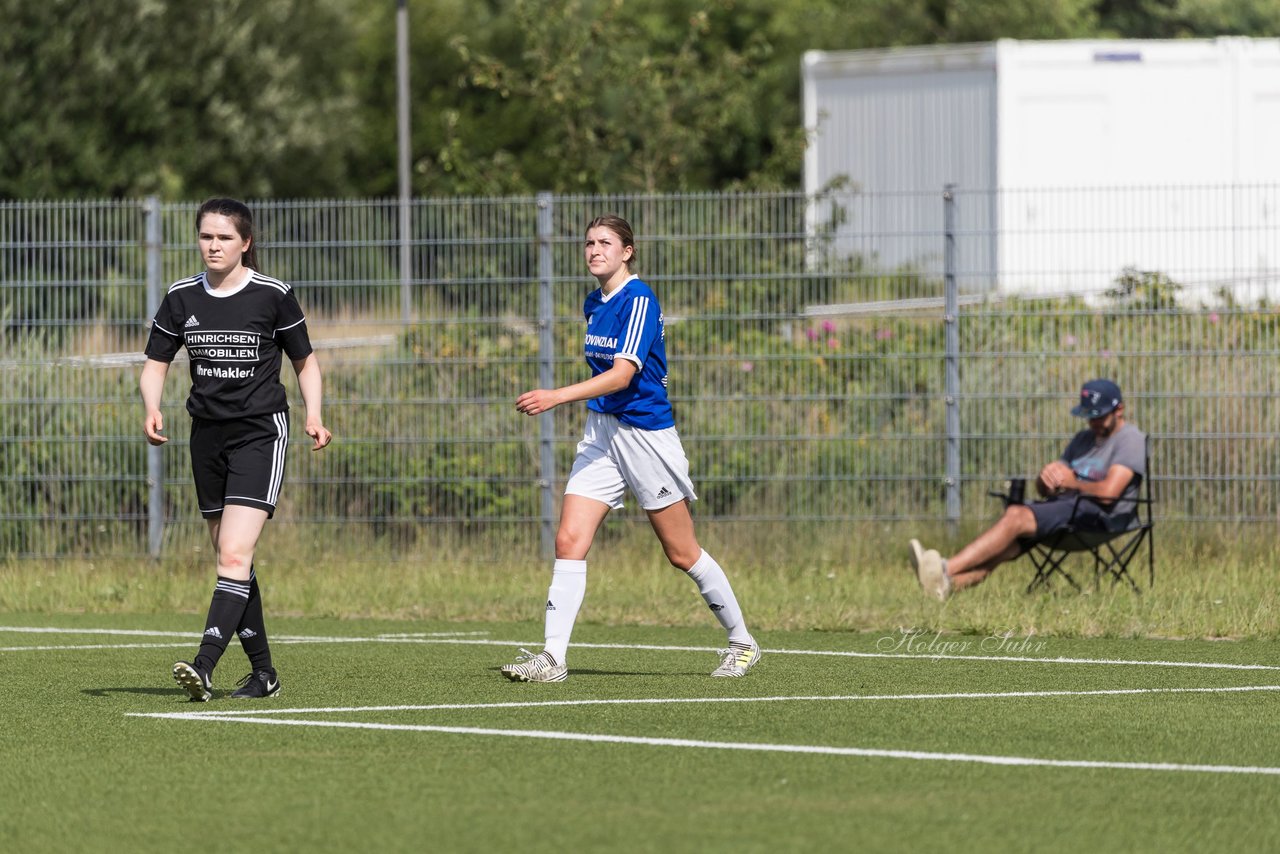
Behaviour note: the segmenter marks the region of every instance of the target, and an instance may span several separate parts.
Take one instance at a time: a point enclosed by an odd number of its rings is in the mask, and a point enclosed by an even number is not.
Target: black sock
[[[209,609],[204,633],[199,651],[194,662],[196,668],[207,674],[212,674],[246,608],[251,583],[218,576]]]
[[[251,568],[249,595],[245,609],[236,629],[242,649],[248,657],[253,671],[272,670],[272,662],[265,625],[259,585],[253,567]]]

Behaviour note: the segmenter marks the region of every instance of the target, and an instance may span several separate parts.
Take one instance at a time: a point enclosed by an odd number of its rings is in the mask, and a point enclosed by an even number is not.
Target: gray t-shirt
[[[1076,434],[1066,447],[1061,458],[1073,471],[1078,479],[1095,482],[1104,480],[1111,465],[1121,465],[1134,472],[1134,476],[1124,490],[1121,497],[1110,511],[1110,515],[1115,518],[1132,515],[1137,507],[1131,499],[1138,498],[1140,481],[1146,476],[1146,435],[1131,423],[1126,423],[1100,443],[1092,432],[1086,429]]]

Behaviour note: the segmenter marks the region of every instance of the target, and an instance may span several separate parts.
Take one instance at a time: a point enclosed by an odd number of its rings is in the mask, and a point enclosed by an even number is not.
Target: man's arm
[[[1051,495],[1074,491],[1106,503],[1114,502],[1119,499],[1132,480],[1135,471],[1125,466],[1114,464],[1109,467],[1106,477],[1099,481],[1088,481],[1079,479],[1067,464],[1059,460],[1046,465],[1037,480],[1037,489],[1044,495]]]
[[[1073,476],[1073,472],[1063,460],[1059,459],[1049,463],[1042,469],[1037,478],[1035,485],[1038,493],[1044,497],[1049,497],[1060,493],[1065,490],[1065,479]]]
[[[1109,504],[1119,499],[1132,480],[1134,474],[1133,470],[1123,465],[1114,464],[1109,467],[1106,477],[1100,481],[1083,481],[1076,478],[1073,473],[1072,478],[1075,482],[1074,488],[1083,494]]]

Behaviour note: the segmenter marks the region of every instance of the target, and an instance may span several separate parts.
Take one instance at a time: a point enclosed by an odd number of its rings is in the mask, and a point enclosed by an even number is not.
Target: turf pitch
[[[540,625],[277,619],[269,624],[283,691],[270,701],[232,701],[226,696],[248,666],[234,643],[215,677],[215,700],[191,704],[167,676],[172,660],[191,656],[198,640],[194,617],[10,615],[0,618],[0,848],[8,851],[221,849],[268,851],[565,851],[714,851],[949,850],[1128,851],[1275,850],[1280,844],[1279,668],[1273,643],[938,636],[908,629],[873,634],[788,632],[761,634],[764,659],[745,679],[712,679],[719,629],[581,626],[575,631],[568,682],[551,685],[509,684],[496,670],[522,647],[539,649]]]

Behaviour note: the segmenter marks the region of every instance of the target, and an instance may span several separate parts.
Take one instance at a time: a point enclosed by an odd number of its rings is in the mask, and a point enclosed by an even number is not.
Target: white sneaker
[[[720,666],[711,673],[711,677],[742,677],[761,659],[761,651],[757,642],[753,639],[749,646],[730,644],[729,649],[720,651],[719,655],[723,657]]]
[[[568,674],[566,665],[557,663],[550,653],[545,651],[535,654],[522,648],[516,662],[502,667],[501,671],[510,681],[527,682],[558,682],[566,680]]]
[[[921,587],[926,593],[939,601],[946,601],[952,591],[952,582],[946,571],[945,562],[938,551],[930,549],[926,551],[916,539],[910,539],[911,561]]]

